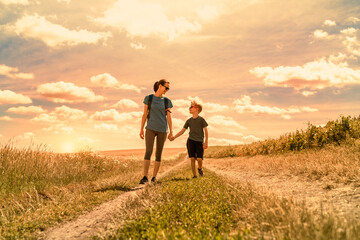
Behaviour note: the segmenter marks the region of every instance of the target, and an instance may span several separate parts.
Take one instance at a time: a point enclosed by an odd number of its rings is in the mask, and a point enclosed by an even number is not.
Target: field
[[[1,180],[0,190],[1,208],[0,231],[2,239],[186,239],[359,239],[360,233],[360,171],[359,118],[342,117],[322,127],[309,126],[307,130],[294,132],[276,139],[270,139],[248,145],[221,147],[211,147],[207,150],[204,162],[205,177],[193,179],[185,149],[165,149],[158,183],[139,186],[138,182],[142,175],[143,150],[123,150],[94,153],[84,152],[73,154],[53,154],[39,148],[18,149],[10,145],[0,147]]]

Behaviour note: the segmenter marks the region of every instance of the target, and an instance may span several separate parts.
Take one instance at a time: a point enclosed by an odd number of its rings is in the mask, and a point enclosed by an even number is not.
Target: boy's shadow
[[[182,181],[190,181],[191,179],[190,178],[180,177],[175,177],[169,180],[172,181],[177,182]]]

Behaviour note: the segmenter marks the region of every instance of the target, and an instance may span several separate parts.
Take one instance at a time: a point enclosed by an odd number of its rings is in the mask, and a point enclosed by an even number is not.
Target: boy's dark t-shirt
[[[186,129],[189,127],[190,127],[189,139],[203,143],[204,139],[204,133],[203,128],[208,126],[207,121],[206,123],[205,119],[200,116],[199,116],[195,119],[192,117],[187,120],[184,125],[185,130]]]

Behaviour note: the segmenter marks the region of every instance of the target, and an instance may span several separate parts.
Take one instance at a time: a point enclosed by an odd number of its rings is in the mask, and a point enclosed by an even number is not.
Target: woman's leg
[[[145,137],[146,149],[144,160],[144,176],[146,176],[147,177],[150,165],[150,159],[153,151],[153,147],[155,138],[155,132],[147,129],[145,133]]]
[[[160,133],[160,131],[157,135],[156,156],[154,167],[153,177],[156,177],[160,167],[162,153],[164,145],[165,142],[167,137],[167,133]]]

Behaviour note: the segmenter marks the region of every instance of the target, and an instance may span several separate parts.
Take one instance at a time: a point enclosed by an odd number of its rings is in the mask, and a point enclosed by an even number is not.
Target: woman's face
[[[160,87],[163,95],[164,94],[168,91],[171,89],[170,88],[169,83],[166,83],[163,85],[160,84]]]

